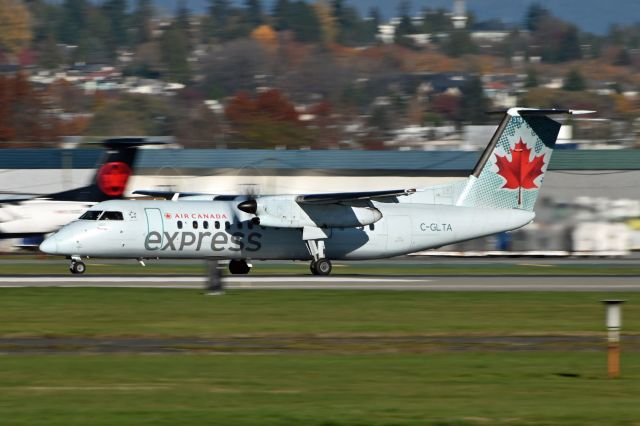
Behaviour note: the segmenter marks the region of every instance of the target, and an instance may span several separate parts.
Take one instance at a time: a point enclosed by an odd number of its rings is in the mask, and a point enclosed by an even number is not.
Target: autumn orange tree
[[[294,106],[280,90],[272,89],[260,93],[255,97],[251,97],[247,92],[240,92],[230,100],[225,110],[225,115],[232,128],[232,139],[234,143],[240,146],[255,148],[262,148],[278,146],[295,147],[311,145],[311,133],[302,123]]]
[[[13,140],[15,132],[11,124],[11,90],[9,78],[0,75],[0,141],[4,142]]]
[[[56,140],[59,136],[60,129],[57,120],[54,115],[48,112],[42,94],[33,88],[24,73],[19,72],[13,76],[0,76],[0,141],[5,142],[15,141],[20,142],[42,142]]]
[[[274,53],[278,46],[277,32],[271,27],[267,25],[261,25],[253,30],[251,34],[251,38],[261,44],[264,49],[270,53]]]
[[[32,20],[28,9],[22,0],[0,0],[0,52],[3,51],[14,57],[30,45],[32,35]]]
[[[345,118],[340,114],[335,113],[332,105],[328,100],[323,100],[307,108],[307,112],[312,118],[309,123],[313,132],[313,142],[311,147],[315,149],[332,148],[339,148],[341,141],[345,139],[344,129],[346,122],[340,123]]]

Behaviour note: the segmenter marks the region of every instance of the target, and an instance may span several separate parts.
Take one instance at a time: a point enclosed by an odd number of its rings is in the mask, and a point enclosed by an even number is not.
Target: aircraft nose
[[[57,252],[58,247],[57,240],[54,234],[46,239],[40,244],[39,249],[43,252],[49,254],[56,254]]]

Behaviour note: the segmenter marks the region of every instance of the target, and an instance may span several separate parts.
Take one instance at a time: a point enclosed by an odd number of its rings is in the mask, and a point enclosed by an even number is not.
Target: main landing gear
[[[84,263],[79,259],[81,258],[77,258],[71,257],[71,262],[69,266],[69,269],[72,274],[82,274],[86,271],[86,267]]]
[[[229,270],[231,274],[239,274],[244,275],[249,273],[251,269],[250,264],[246,260],[242,259],[234,259],[229,262]]]
[[[312,260],[310,267],[311,272],[315,275],[329,275],[332,269],[331,261],[325,258],[322,258],[317,261],[316,260]]]
[[[325,247],[324,240],[318,240],[310,239],[305,241],[305,243],[309,252],[313,258],[310,267],[311,272],[315,275],[323,275],[325,276],[331,274],[332,266],[330,260],[325,257]]]

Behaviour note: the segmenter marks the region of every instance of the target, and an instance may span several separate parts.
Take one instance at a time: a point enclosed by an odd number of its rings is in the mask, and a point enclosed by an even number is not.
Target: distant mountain
[[[627,24],[640,23],[640,1],[636,0],[489,0],[467,0],[467,9],[475,14],[478,19],[483,20],[498,18],[507,23],[520,24],[529,5],[536,2],[551,10],[553,14],[567,21],[574,23],[582,30],[604,35],[612,24]],[[401,0],[346,0],[347,3],[358,7],[362,14],[367,14],[372,7],[378,7],[382,14],[387,17],[396,16]],[[412,0],[410,3],[415,13],[426,7],[452,9],[453,0]],[[170,13],[176,9],[177,0],[155,0],[160,10],[165,13]],[[208,4],[208,0],[185,0],[192,10],[199,12],[206,10]],[[264,0],[263,5],[270,10],[274,0]],[[235,4],[242,4],[243,0],[234,0]]]

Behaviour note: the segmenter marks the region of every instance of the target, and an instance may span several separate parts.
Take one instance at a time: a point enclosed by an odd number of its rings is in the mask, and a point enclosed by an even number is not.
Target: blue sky
[[[605,33],[612,23],[629,24],[640,22],[640,0],[537,0],[535,1],[552,10],[554,14],[565,20],[575,23],[582,29],[601,34]],[[481,20],[499,18],[508,23],[521,23],[527,9],[534,0],[467,0],[468,8]],[[363,14],[367,14],[371,7],[377,6],[386,18],[395,15],[402,0],[347,0],[348,4],[355,5]],[[452,9],[453,0],[412,0],[410,3],[415,13],[425,7]],[[165,12],[174,12],[178,0],[156,0],[156,4]],[[186,0],[189,7],[198,12],[205,10],[208,4],[208,0]],[[270,8],[274,0],[262,0],[264,6]],[[242,4],[243,0],[234,0],[238,4]]]

